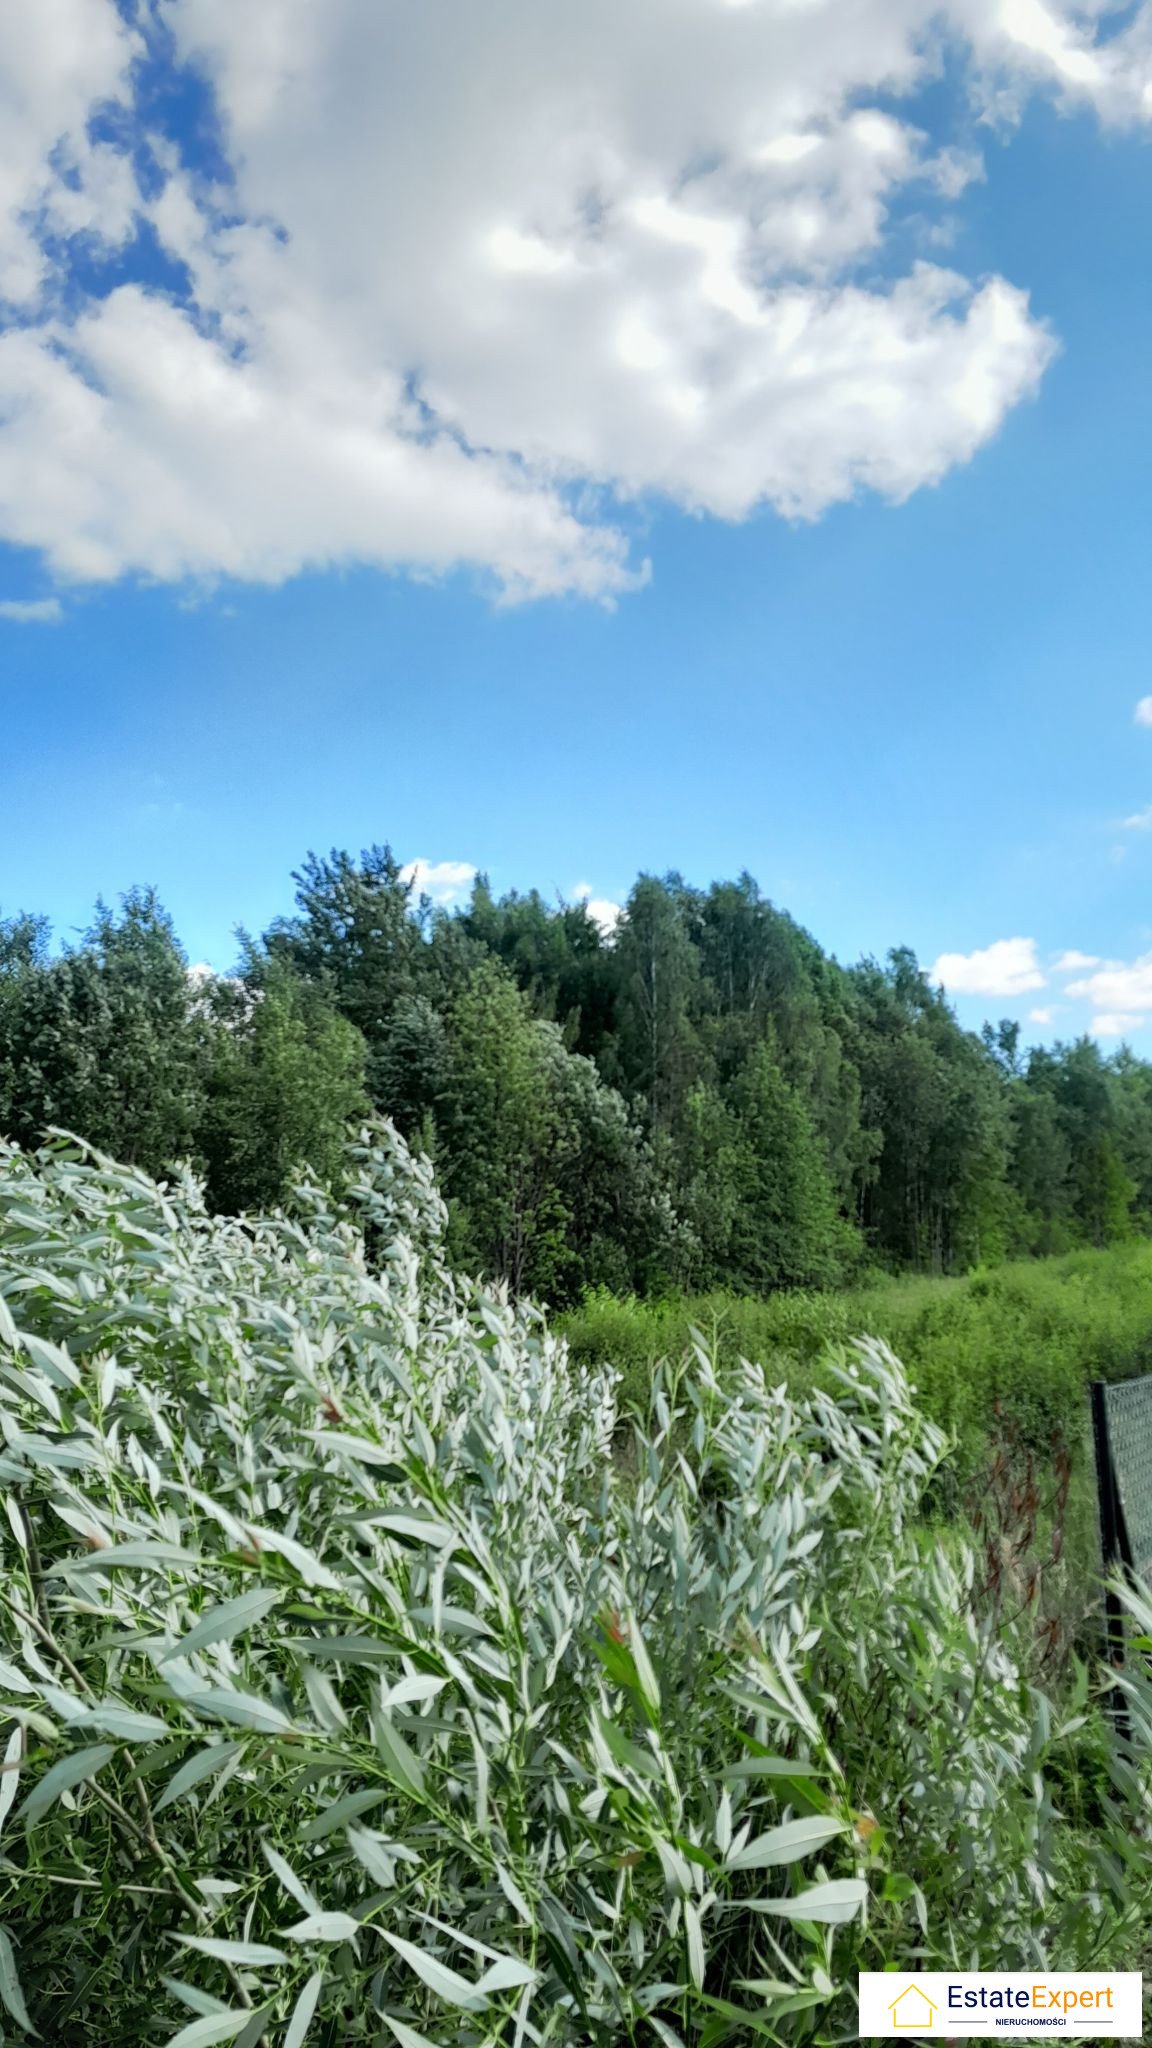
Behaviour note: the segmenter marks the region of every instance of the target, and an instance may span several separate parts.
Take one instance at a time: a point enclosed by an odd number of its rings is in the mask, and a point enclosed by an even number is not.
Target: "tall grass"
[[[904,1359],[929,1415],[959,1441],[963,1463],[975,1470],[988,1443],[1008,1425],[1040,1454],[1057,1438],[1082,1441],[1089,1380],[1117,1380],[1152,1371],[1152,1243],[1142,1241],[1105,1251],[1079,1251],[1051,1260],[1013,1263],[958,1279],[901,1278],[839,1293],[780,1293],[762,1300],[723,1292],[654,1302],[615,1299],[606,1290],[589,1295],[582,1306],[559,1320],[575,1359],[587,1363],[609,1360],[623,1372],[628,1395],[643,1400],[646,1377],[657,1359],[685,1355],[695,1328],[715,1341],[722,1369],[741,1357],[775,1363],[793,1386],[808,1386],[820,1377],[820,1359],[827,1349],[865,1333],[884,1339]]]

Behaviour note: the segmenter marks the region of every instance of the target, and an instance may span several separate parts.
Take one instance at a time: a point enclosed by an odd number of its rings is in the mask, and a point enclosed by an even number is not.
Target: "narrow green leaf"
[[[772,1776],[800,1778],[818,1778],[828,1774],[821,1766],[798,1760],[789,1760],[772,1756],[754,1756],[742,1759],[724,1769],[720,1776],[725,1780]]]
[[[311,1891],[300,1879],[287,1861],[265,1838],[261,1843],[263,1853],[271,1868],[284,1887],[303,1909],[306,1914],[314,1914],[321,1911],[319,1902]]]
[[[313,1431],[314,1438],[318,1445],[336,1450],[365,1464],[384,1466],[395,1466],[395,1451],[357,1436],[333,1430]]]
[[[478,1996],[487,1996],[499,1991],[533,1985],[538,1981],[539,1973],[521,1959],[511,1956],[501,1956],[484,1974],[475,1987]]]
[[[15,1816],[28,1824],[38,1819],[62,1794],[95,1775],[115,1754],[115,1744],[103,1744],[86,1748],[63,1757],[40,1778]]]
[[[350,1915],[335,1910],[313,1914],[283,1931],[283,1938],[301,1942],[320,1941],[329,1942],[353,1940],[360,1934],[360,1923]]]
[[[32,2024],[25,2002],[16,1966],[13,1944],[5,1929],[0,1926],[0,1998],[10,2015],[25,2032],[35,2035],[38,2031]]]
[[[324,1981],[324,1973],[318,1970],[306,1983],[295,2006],[284,2040],[284,2048],[301,2048],[317,2008]]]
[[[422,1544],[441,1549],[455,1539],[456,1533],[449,1525],[441,1521],[415,1515],[398,1513],[372,1516],[372,1525]]]
[[[629,1643],[644,1704],[654,1721],[659,1717],[661,1702],[660,1688],[637,1622],[633,1616],[630,1620],[628,1633]]]
[[[613,1760],[621,1767],[637,1775],[648,1778],[660,1777],[660,1769],[652,1752],[640,1748],[601,1712],[597,1709],[595,1716],[597,1728]]]
[[[80,1385],[80,1373],[65,1349],[49,1341],[26,1332],[20,1332],[20,1341],[33,1363],[59,1388],[76,1390]]]
[[[239,1742],[214,1745],[196,1753],[176,1772],[157,1802],[155,1809],[157,1814],[184,1796],[202,1781],[222,1770],[243,1747]]]
[[[101,1704],[84,1710],[73,1717],[69,1725],[72,1730],[90,1729],[114,1738],[119,1742],[152,1742],[166,1738],[171,1732],[168,1724],[160,1718],[111,1705]]]
[[[409,1965],[425,1985],[438,1996],[456,2008],[471,2011],[482,2010],[487,2002],[474,1985],[450,1968],[414,1944],[381,1927],[380,1934]]]
[[[703,1991],[705,1968],[705,1960],[701,1925],[699,1913],[694,1903],[686,1899],[683,1904],[683,1911],[689,1972],[692,1983],[697,1991]]]
[[[280,1709],[255,1695],[221,1687],[187,1695],[184,1703],[195,1713],[217,1718],[231,1724],[273,1734],[293,1732],[293,1723]]]
[[[732,1870],[742,1870],[785,1866],[820,1848],[836,1836],[848,1831],[849,1823],[839,1819],[814,1816],[790,1821],[759,1836],[726,1859],[726,1867]]]
[[[185,1657],[217,1643],[230,1641],[268,1613],[283,1598],[279,1589],[254,1589],[209,1610],[183,1638],[166,1653],[164,1661]]]
[[[425,1785],[423,1766],[417,1756],[383,1714],[377,1716],[375,1729],[378,1749],[385,1767],[391,1777],[413,1798],[423,1797]]]
[[[214,1959],[240,1966],[265,1967],[287,1963],[290,1959],[285,1952],[270,1945],[219,1938],[178,1934],[175,1938],[185,1946]]]
[[[216,1998],[196,1987],[164,1974],[160,1981],[173,1997],[199,2016],[220,2015],[229,2010],[221,1999]]]
[[[401,2048],[435,2048],[433,2044],[421,2033],[387,2014],[382,2016]]]
[[[357,1859],[379,1886],[389,1890],[395,1882],[395,1865],[393,1857],[378,1838],[369,1830],[353,1826],[347,1829],[348,1843]]]
[[[204,1560],[197,1554],[186,1551],[175,1544],[154,1540],[115,1545],[69,1559],[50,1568],[48,1578],[68,1573],[101,1573],[120,1568],[177,1571],[192,1575],[201,1573]]]
[[[216,2048],[216,2044],[234,2039],[250,2024],[253,2016],[250,2010],[225,2012],[196,2019],[169,2040],[164,2048]]]
[[[741,1910],[748,1910],[793,1920],[805,1920],[830,1924],[843,1924],[855,1917],[867,1897],[867,1885],[862,1879],[834,1880],[811,1887],[793,1897],[765,1900],[741,1901]]]
[[[307,1585],[338,1592],[344,1591],[340,1579],[316,1557],[315,1553],[302,1544],[278,1531],[263,1527],[249,1526],[249,1536],[259,1549],[276,1553],[292,1565]]]
[[[300,1830],[300,1839],[305,1842],[315,1842],[358,1818],[389,1796],[388,1790],[367,1788],[342,1797],[326,1808]]]
[[[389,1709],[398,1705],[422,1702],[439,1694],[448,1683],[447,1679],[419,1674],[404,1678],[388,1689],[382,1697],[381,1705]]]
[[[503,1864],[498,1861],[495,1865],[497,1879],[504,1894],[522,1922],[526,1925],[532,1925],[532,1913],[527,1901]]]
[[[0,1772],[0,1832],[15,1800],[19,1784],[20,1766],[23,1756],[24,1733],[22,1728],[18,1725],[13,1728],[4,1754],[3,1768]]]

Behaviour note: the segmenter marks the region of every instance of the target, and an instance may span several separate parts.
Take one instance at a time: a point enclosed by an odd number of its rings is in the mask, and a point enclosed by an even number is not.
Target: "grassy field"
[[[1152,1371],[1152,1243],[1141,1241],[1107,1251],[1079,1251],[1054,1260],[1013,1263],[958,1279],[900,1278],[837,1294],[781,1293],[762,1300],[721,1293],[649,1303],[596,1294],[559,1322],[578,1360],[610,1361],[624,1372],[629,1391],[639,1393],[655,1359],[682,1354],[695,1327],[718,1346],[721,1361],[778,1359],[790,1380],[809,1381],[828,1347],[865,1334],[884,1338],[911,1369],[929,1413],[973,1452],[1007,1424],[1038,1452],[1050,1447],[1055,1433],[1077,1438],[1086,1413],[1086,1388],[1093,1378],[1120,1379]]]
[[[1092,1378],[1114,1380],[1152,1372],[1152,1244],[1141,1241],[1107,1251],[1080,1251],[1055,1260],[1014,1263],[958,1279],[902,1278],[838,1294],[783,1293],[764,1299],[717,1294],[651,1303],[593,1295],[560,1323],[579,1362],[611,1362],[624,1373],[626,1396],[640,1397],[657,1358],[682,1356],[697,1329],[729,1370],[739,1357],[779,1366],[780,1377],[796,1390],[817,1381],[834,1346],[864,1334],[885,1339],[906,1364],[928,1414],[955,1438],[957,1449],[937,1504],[943,1517],[977,1521],[989,1540],[1040,1564],[1044,1582],[1043,1616],[1058,1615],[1063,1641],[1087,1643],[1098,1601],[1098,1543],[1087,1390]]]

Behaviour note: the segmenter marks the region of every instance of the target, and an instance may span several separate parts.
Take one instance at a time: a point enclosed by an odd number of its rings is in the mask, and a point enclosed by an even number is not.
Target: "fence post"
[[[1121,1527],[1121,1514],[1111,1448],[1105,1381],[1090,1382],[1090,1391],[1097,1483],[1102,1559],[1105,1575],[1115,1575],[1127,1562]],[[1112,1670],[1122,1670],[1125,1662],[1124,1609],[1119,1597],[1110,1583],[1106,1588],[1105,1607],[1106,1654]],[[1129,1733],[1127,1707],[1122,1690],[1117,1685],[1112,1693],[1112,1711],[1119,1735],[1126,1739]]]

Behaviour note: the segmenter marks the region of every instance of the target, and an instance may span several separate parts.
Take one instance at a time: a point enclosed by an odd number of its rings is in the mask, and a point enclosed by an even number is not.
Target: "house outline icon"
[[[936,2005],[918,1985],[910,1984],[889,2005],[893,2027],[918,2031],[933,2027]],[[926,2017],[923,2011],[915,2011],[911,2005],[903,2014],[900,2009],[905,2000],[920,2001],[922,2008],[927,2008]]]

